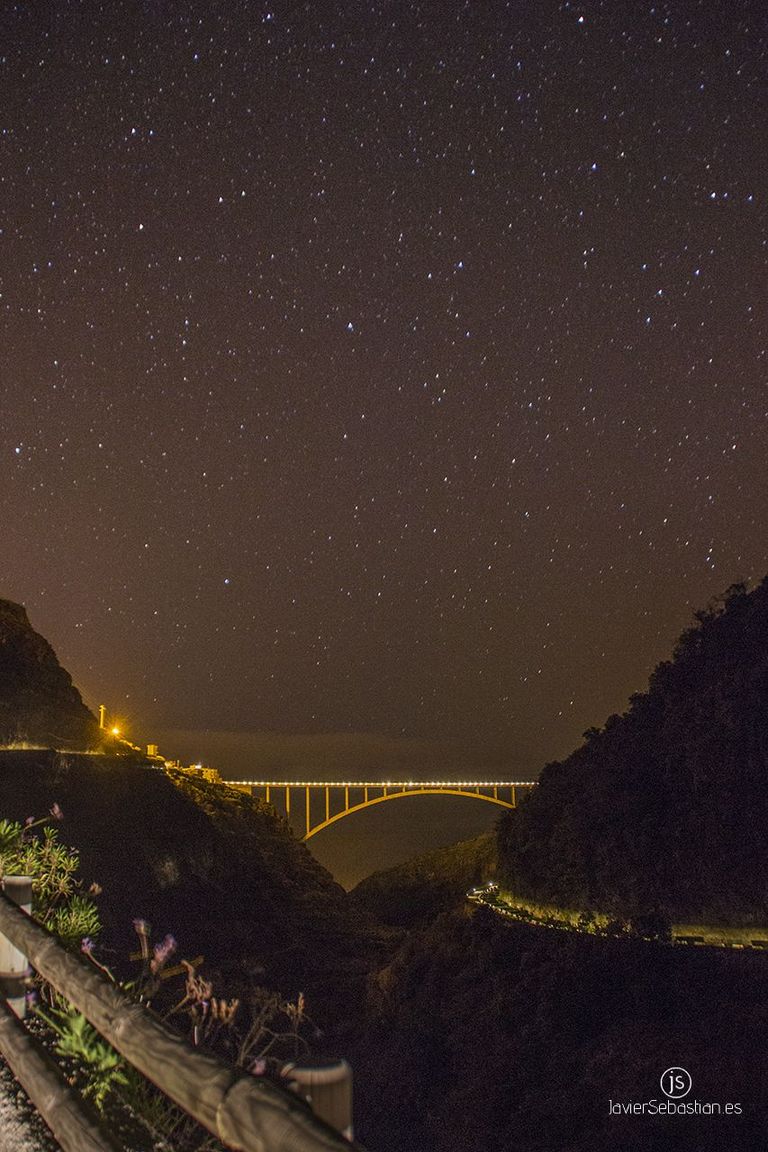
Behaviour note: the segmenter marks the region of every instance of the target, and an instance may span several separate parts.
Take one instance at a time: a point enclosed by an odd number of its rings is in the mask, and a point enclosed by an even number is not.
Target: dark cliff
[[[504,878],[514,891],[537,900],[624,915],[658,912],[674,920],[698,919],[728,923],[768,923],[768,579],[750,593],[740,584],[697,616],[697,624],[682,635],[671,660],[656,667],[647,692],[634,696],[625,715],[611,717],[602,729],[586,732],[586,743],[565,760],[545,767],[538,787],[517,811],[502,818],[499,828],[500,861]]]
[[[496,875],[496,837],[492,831],[471,840],[460,842],[419,856],[391,869],[376,872],[359,883],[350,894],[353,903],[372,918],[387,925],[409,928],[423,924],[443,911],[464,902],[468,889]]]
[[[8,600],[0,600],[0,744],[21,743],[78,749],[89,749],[98,743],[99,732],[96,720],[84,704],[68,673],[61,666],[50,644],[31,627],[25,608]]]
[[[222,992],[251,982],[262,983],[289,994],[302,990],[310,994],[310,1009],[317,1008],[317,994],[330,995],[334,984],[345,986],[374,962],[375,944],[348,905],[346,894],[266,804],[223,785],[211,784],[183,772],[146,767],[122,757],[86,756],[40,751],[0,752],[0,816],[22,821],[29,815],[42,815],[58,802],[65,817],[58,827],[60,838],[80,851],[82,879],[103,889],[97,901],[104,928],[101,945],[110,962],[120,964],[136,946],[133,918],[150,920],[156,940],[169,931],[177,938],[183,956],[202,954],[222,974]]]
[[[768,1070],[764,1033],[768,1023],[765,995],[766,958],[763,954],[659,945],[633,939],[606,939],[506,922],[482,907],[475,912],[445,914],[405,940],[395,958],[372,979],[368,1020],[345,1050],[357,1073],[357,1109],[369,1125],[363,1135],[371,1152],[718,1152],[750,1152],[765,1147]],[[738,1102],[740,1113],[731,1115],[609,1115],[609,1102],[664,1100],[658,1079],[672,1063],[689,1069],[699,1101]]]
[[[31,628],[24,607],[0,600],[0,743],[33,746],[0,750],[0,817],[19,821],[44,815],[57,803],[65,815],[58,829],[62,841],[80,851],[82,880],[101,889],[97,899],[103,930],[99,944],[103,958],[122,975],[132,974],[127,958],[136,948],[133,919],[149,920],[156,940],[172,932],[184,957],[204,954],[220,994],[247,996],[249,988],[263,984],[290,996],[301,990],[307,994],[310,1013],[324,1031],[353,989],[362,997],[366,973],[379,961],[383,937],[358,910],[352,910],[346,894],[270,807],[239,791],[149,763],[128,746],[104,737],[48,642]]]

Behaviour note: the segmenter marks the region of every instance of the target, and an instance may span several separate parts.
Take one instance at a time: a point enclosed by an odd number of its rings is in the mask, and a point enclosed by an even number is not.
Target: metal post
[[[309,1103],[314,1113],[349,1140],[353,1140],[352,1089],[352,1069],[346,1060],[328,1060],[284,1065],[282,1074],[288,1077],[291,1087]]]
[[[18,1018],[23,1019],[26,1013],[25,980],[31,974],[27,957],[14,946],[4,935],[0,932],[0,995],[6,996],[8,1005]],[[31,916],[32,904],[32,878],[28,876],[4,876],[0,885],[5,895],[26,913]]]

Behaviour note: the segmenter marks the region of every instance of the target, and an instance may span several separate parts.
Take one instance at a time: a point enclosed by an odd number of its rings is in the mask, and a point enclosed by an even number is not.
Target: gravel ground
[[[26,1095],[15,1080],[4,1061],[0,1057],[0,1152],[60,1152],[59,1146],[53,1139],[48,1129],[39,1116]]]

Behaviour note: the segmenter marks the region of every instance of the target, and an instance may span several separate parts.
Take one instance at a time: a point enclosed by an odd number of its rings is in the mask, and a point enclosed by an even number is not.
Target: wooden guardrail
[[[119,1148],[85,1107],[75,1090],[69,1085],[60,1069],[28,1032],[14,1012],[0,999],[0,1053],[51,1131],[59,1146],[66,1152],[120,1152]]]
[[[355,1152],[363,1152],[361,1146],[349,1141],[317,1115],[302,1098],[264,1078],[256,1078],[188,1044],[143,1007],[132,1000],[79,956],[66,951],[55,937],[0,892],[0,932],[27,958],[30,965],[79,1011],[124,1058],[174,1102],[234,1152]]]

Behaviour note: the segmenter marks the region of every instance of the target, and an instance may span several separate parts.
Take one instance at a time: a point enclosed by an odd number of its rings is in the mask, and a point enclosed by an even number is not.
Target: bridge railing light
[[[529,780],[512,780],[482,781],[468,780],[460,781],[450,780],[432,781],[418,780],[405,781],[327,780],[231,780],[222,781],[226,783],[244,785],[255,787],[296,788],[381,788],[412,787],[424,789],[445,788],[449,789],[464,788],[523,787],[534,787],[537,782]]]

